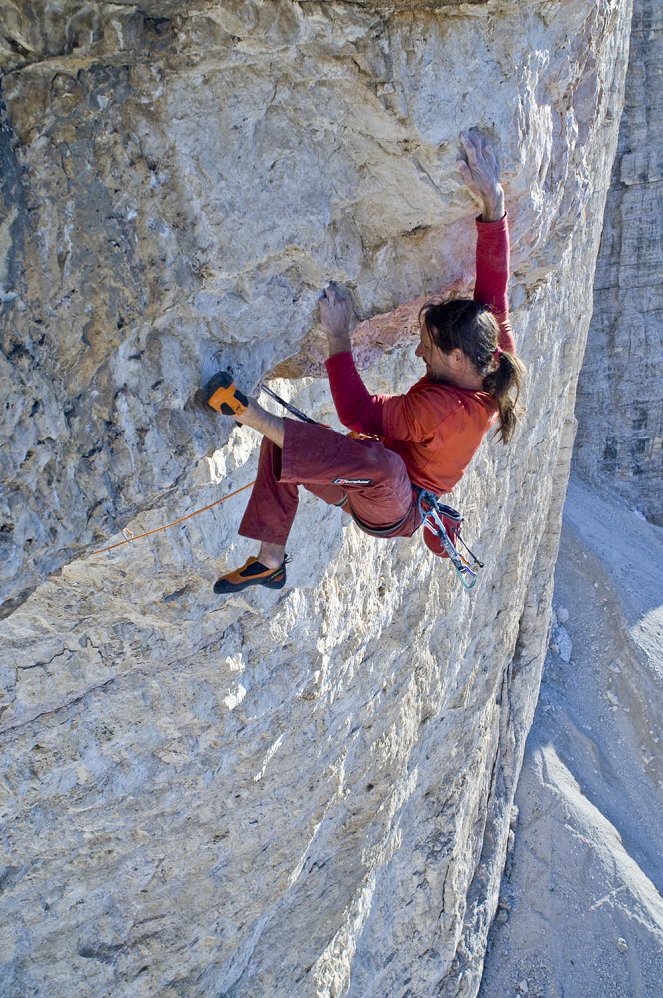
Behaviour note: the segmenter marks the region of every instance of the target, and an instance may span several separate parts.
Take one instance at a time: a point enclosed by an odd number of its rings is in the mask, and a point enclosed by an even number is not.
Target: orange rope
[[[93,552],[93,556],[101,554],[137,540],[151,535],[185,521],[193,517],[222,503],[254,485],[256,481],[252,481],[227,495],[193,512],[161,526],[134,536],[126,527],[124,531],[126,539],[106,547]]]

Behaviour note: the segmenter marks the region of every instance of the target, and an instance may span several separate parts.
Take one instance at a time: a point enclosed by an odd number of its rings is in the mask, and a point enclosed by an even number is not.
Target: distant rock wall
[[[663,88],[663,5],[657,0],[635,0],[624,112],[606,210],[594,289],[594,313],[588,339],[586,361],[578,385],[577,415],[579,423],[574,462],[577,471],[583,476],[603,481],[633,502],[656,523],[663,524]]]
[[[663,653],[663,529],[643,522],[636,513],[572,477],[567,495],[560,551],[555,572],[555,602],[557,615],[543,677],[540,700],[528,740],[516,796],[517,820],[514,851],[509,856],[501,888],[500,910],[491,928],[480,998],[511,998],[524,994],[538,998],[553,993],[577,996],[654,996],[660,994],[663,977],[663,759],[660,754],[662,705],[660,664]],[[615,522],[623,524],[620,536],[615,538]]]
[[[615,1],[453,3],[227,2],[109,4],[3,2],[2,171],[1,470],[1,797],[5,859],[0,906],[0,992],[14,994],[385,996],[476,993],[505,854],[514,789],[537,694],[550,614],[552,577],[573,438],[575,391],[590,311],[588,299],[622,102],[630,5]],[[254,477],[256,435],[191,404],[204,365],[217,352],[247,389],[279,370],[278,390],[320,419],[334,423],[316,322],[318,288],[331,278],[350,284],[368,318],[356,335],[358,352],[371,390],[403,391],[420,375],[411,332],[418,296],[472,289],[475,209],[455,172],[459,132],[475,123],[500,145],[512,228],[514,328],[529,370],[526,419],[509,449],[488,440],[453,496],[486,563],[480,587],[469,597],[418,539],[381,542],[362,535],[335,510],[304,496],[291,540],[288,589],[219,601],[210,590],[219,569],[244,559],[251,548],[235,536],[244,498],[101,557],[94,552],[126,527],[137,534],[207,503]]]

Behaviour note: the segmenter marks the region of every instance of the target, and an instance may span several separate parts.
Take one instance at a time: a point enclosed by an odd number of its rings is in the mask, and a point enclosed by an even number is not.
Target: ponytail
[[[483,380],[483,389],[496,400],[499,412],[499,424],[495,435],[500,437],[504,444],[508,443],[514,432],[518,421],[524,410],[518,401],[526,371],[525,365],[514,354],[500,351],[497,360],[497,367],[485,376]]]

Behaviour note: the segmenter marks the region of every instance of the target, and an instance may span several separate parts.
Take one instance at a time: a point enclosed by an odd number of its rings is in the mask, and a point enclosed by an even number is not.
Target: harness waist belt
[[[362,521],[350,507],[349,511],[353,519],[362,531],[372,536],[380,537],[389,536],[400,529],[405,523],[411,514],[411,510],[408,510],[403,517],[393,524],[383,527],[374,527],[367,524]]]
[[[392,524],[384,527],[377,527],[364,523],[355,513],[351,507],[347,510],[352,516],[352,517],[362,531],[372,536],[381,537],[387,537],[398,532],[410,516],[412,511],[410,508],[399,520]],[[420,488],[412,483],[413,497],[413,501],[416,505]]]

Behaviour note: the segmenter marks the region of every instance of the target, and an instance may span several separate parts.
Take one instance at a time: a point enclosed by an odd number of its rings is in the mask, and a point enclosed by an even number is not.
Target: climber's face
[[[425,326],[421,323],[420,334],[420,341],[415,351],[415,355],[423,360],[426,367],[426,372],[430,377],[431,371],[432,356],[434,345],[428,331]]]
[[[455,349],[445,354],[433,340],[426,326],[422,322],[420,330],[420,341],[414,354],[423,360],[426,367],[426,374],[432,381],[443,381],[454,382],[454,373],[457,368],[462,351]]]

